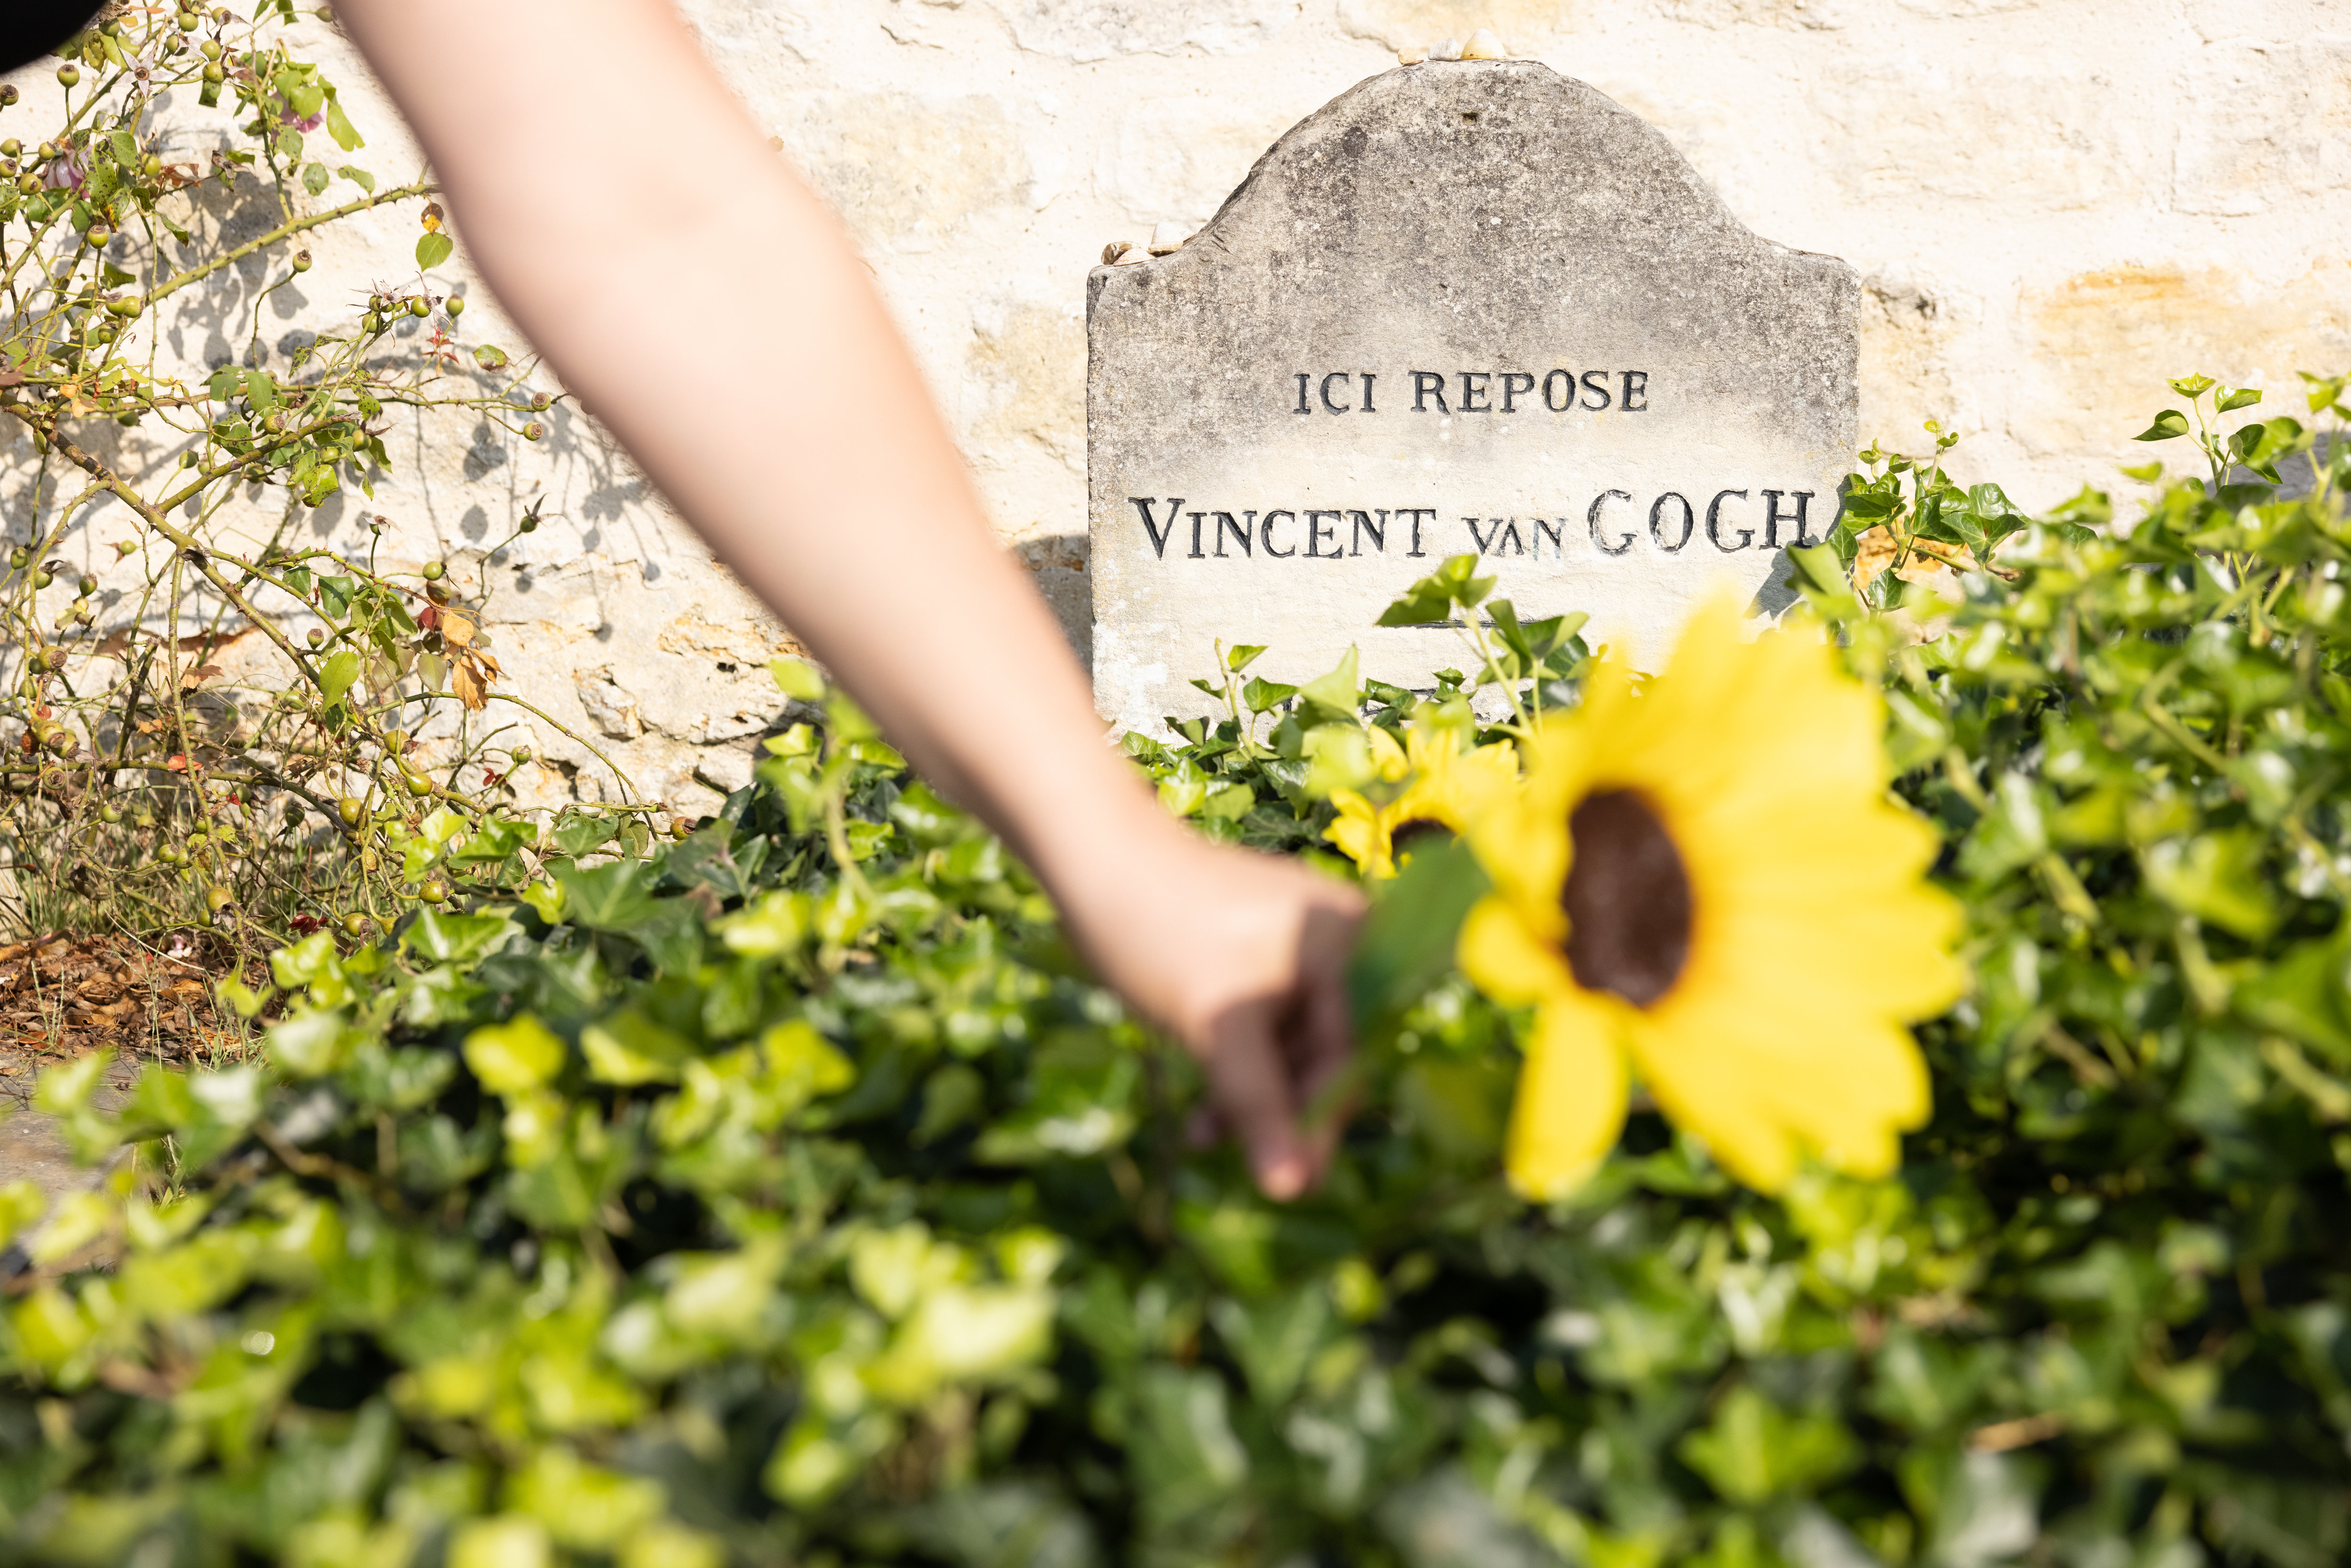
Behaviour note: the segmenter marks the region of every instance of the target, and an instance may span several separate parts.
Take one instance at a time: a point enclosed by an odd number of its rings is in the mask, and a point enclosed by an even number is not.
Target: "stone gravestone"
[[[1585,610],[1592,634],[1654,665],[1695,603],[1726,582],[1761,615],[1791,603],[1787,547],[1819,542],[1834,520],[1856,434],[1856,280],[1844,262],[1773,245],[1746,230],[1656,131],[1594,89],[1530,61],[1462,61],[1408,66],[1361,83],[1283,135],[1207,226],[1174,253],[1094,270],[1089,280],[1089,467],[1097,703],[1106,718],[1155,734],[1164,716],[1207,711],[1186,677],[1212,673],[1215,640],[1273,645],[1256,673],[1296,682],[1323,672],[1356,644],[1364,674],[1419,689],[1469,658],[1458,630],[1374,626],[1384,606],[1447,557],[1475,550],[1524,618]]]

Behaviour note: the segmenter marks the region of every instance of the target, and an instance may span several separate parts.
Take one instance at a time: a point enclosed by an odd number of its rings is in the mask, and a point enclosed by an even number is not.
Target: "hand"
[[[1202,842],[1168,823],[1059,890],[1073,937],[1106,981],[1184,1044],[1204,1067],[1217,1118],[1236,1133],[1259,1187],[1276,1200],[1295,1197],[1320,1180],[1327,1168],[1344,1118],[1340,1107],[1322,1103],[1353,1051],[1343,971],[1364,906],[1355,891],[1289,862]]]

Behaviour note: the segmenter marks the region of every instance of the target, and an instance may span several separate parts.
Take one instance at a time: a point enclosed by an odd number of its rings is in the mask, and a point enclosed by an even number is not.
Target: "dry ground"
[[[109,1047],[116,1053],[97,1093],[101,1105],[126,1094],[144,1062],[179,1066],[226,1064],[249,1049],[241,1021],[214,1000],[212,982],[235,960],[217,946],[180,936],[159,947],[119,936],[56,935],[0,946],[0,1185],[29,1178],[54,1195],[88,1185],[97,1173],[75,1164],[48,1117],[30,1109],[30,1100],[42,1069]]]

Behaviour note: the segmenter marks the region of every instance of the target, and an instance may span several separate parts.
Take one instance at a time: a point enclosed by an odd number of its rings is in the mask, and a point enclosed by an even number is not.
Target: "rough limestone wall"
[[[2330,0],[689,0],[682,8],[753,114],[847,217],[962,437],[1001,536],[1019,551],[1082,648],[1085,608],[1082,280],[1107,241],[1203,222],[1283,129],[1411,47],[1489,26],[1515,50],[1595,85],[1661,128],[1758,234],[1849,259],[1864,276],[1862,434],[1916,444],[1919,420],[1939,416],[1965,435],[1955,465],[2042,505],[2111,471],[2168,376],[2196,370],[2291,392],[2296,369],[2351,370],[2351,9]],[[400,429],[419,475],[303,519],[319,536],[356,547],[363,511],[391,517],[385,557],[471,561],[538,497],[550,523],[490,568],[500,651],[522,692],[609,749],[645,791],[695,810],[747,775],[749,741],[779,705],[759,663],[782,639],[581,416],[559,411],[549,441],[527,447],[465,419],[409,419]],[[321,261],[263,334],[273,352],[315,314],[355,315],[354,287],[412,272],[413,209],[369,217],[313,246]],[[341,42],[314,24],[317,47],[371,140],[369,166],[397,178],[416,160]],[[529,788],[546,799],[603,789],[585,751],[542,729],[540,747],[578,770],[536,769]],[[0,505],[17,536],[27,445],[0,446]],[[478,301],[465,335],[517,346],[457,263],[443,271]],[[725,331],[724,304],[678,301],[679,330]],[[193,362],[219,363],[231,345],[191,328],[176,345]],[[38,67],[17,77],[34,99],[56,91]],[[261,282],[248,277],[214,301],[231,308]],[[99,540],[121,532],[120,515],[83,532]]]

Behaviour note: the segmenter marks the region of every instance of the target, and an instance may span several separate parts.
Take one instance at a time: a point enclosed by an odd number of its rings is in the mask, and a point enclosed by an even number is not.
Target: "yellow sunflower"
[[[1527,784],[1474,821],[1468,836],[1495,887],[1465,921],[1458,951],[1464,972],[1500,1003],[1538,1008],[1509,1131],[1508,1173],[1522,1195],[1547,1199],[1574,1188],[1617,1142],[1633,1076],[1737,1178],[1765,1192],[1781,1189],[1807,1156],[1859,1175],[1883,1175],[1896,1163],[1898,1132],[1921,1124],[1929,1109],[1927,1072],[1904,1023],[1938,1012],[1962,991],[1966,973],[1948,950],[1959,923],[1956,904],[1921,880],[1937,850],[1930,828],[1887,800],[1877,695],[1841,674],[1819,635],[1783,632],[1744,642],[1737,606],[1725,600],[1699,613],[1662,674],[1638,690],[1622,664],[1602,664],[1580,708],[1545,725],[1530,748]]]
[[[1322,835],[1346,853],[1367,877],[1376,880],[1393,877],[1416,841],[1432,832],[1459,834],[1488,800],[1515,785],[1518,770],[1515,750],[1506,743],[1463,751],[1455,730],[1415,724],[1400,747],[1387,730],[1374,727],[1371,731],[1374,764],[1384,780],[1391,783],[1409,778],[1411,782],[1388,804],[1379,807],[1354,790],[1336,790],[1330,797],[1339,814]]]

